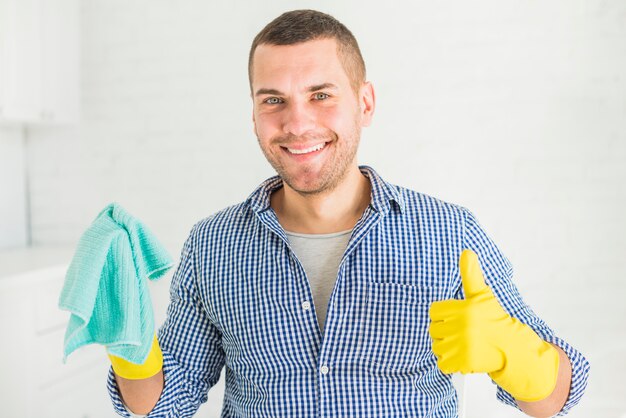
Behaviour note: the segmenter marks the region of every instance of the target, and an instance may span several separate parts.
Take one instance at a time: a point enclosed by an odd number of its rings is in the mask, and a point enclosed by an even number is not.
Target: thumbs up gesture
[[[464,250],[460,257],[459,265],[465,299],[461,300],[452,299],[432,303],[429,313],[431,320],[429,332],[433,341],[432,348],[438,359],[438,366],[443,373],[488,373],[495,382],[517,399],[524,401],[537,401],[545,398],[551,394],[556,384],[559,362],[559,356],[555,348],[543,340],[530,327],[507,314],[495,297],[490,287],[486,284],[476,254],[470,250]]]

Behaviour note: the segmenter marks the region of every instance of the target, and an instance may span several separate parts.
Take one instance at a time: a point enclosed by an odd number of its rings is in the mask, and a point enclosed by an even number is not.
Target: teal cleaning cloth
[[[145,226],[116,203],[112,203],[102,210],[80,239],[75,253],[68,269],[59,301],[59,308],[71,313],[65,336],[64,349],[64,362],[71,353],[82,346],[94,343],[105,345],[109,353],[141,365],[147,358],[155,331],[153,314],[147,280],[157,280],[173,265],[172,259],[150,231]]]

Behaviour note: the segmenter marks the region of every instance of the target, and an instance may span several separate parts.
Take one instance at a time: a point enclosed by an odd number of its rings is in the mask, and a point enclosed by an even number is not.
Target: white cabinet
[[[69,262],[69,252],[26,249],[0,253],[0,333],[2,340],[0,347],[0,393],[4,394],[0,411],[0,416],[15,418],[56,418],[60,417],[81,418],[112,418],[117,416],[113,410],[106,387],[106,380],[109,364],[104,348],[95,344],[84,347],[71,354],[66,364],[62,363],[64,336],[69,314],[56,308]],[[52,259],[67,261],[60,264]]]
[[[18,127],[0,127],[0,250],[27,245],[29,239],[28,224],[27,190],[25,178],[25,166],[26,148],[24,142],[22,129]]]
[[[79,41],[80,37],[79,28],[79,5],[78,0],[42,0],[42,24],[41,28],[42,38],[42,94],[40,119],[52,123],[68,123],[77,122],[79,117]]]
[[[2,76],[0,91],[1,113],[2,118],[12,121],[36,121],[39,111],[39,103],[41,92],[41,32],[40,23],[41,19],[40,0],[0,0],[0,42],[0,72]]]
[[[79,116],[79,0],[0,0],[0,122],[11,123],[43,124],[72,123],[77,121]]]

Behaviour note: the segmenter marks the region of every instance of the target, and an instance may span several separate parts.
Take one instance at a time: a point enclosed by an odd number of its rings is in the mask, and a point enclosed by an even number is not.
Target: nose
[[[284,133],[296,136],[301,136],[307,132],[313,130],[315,127],[315,117],[313,109],[309,107],[308,103],[293,101],[287,105],[284,113],[283,128]]]

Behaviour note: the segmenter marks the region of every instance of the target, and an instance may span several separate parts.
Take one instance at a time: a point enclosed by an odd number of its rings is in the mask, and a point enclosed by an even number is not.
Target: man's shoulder
[[[193,227],[191,233],[195,235],[202,235],[219,233],[224,232],[228,232],[243,227],[249,223],[251,219],[249,212],[246,208],[245,202],[241,202],[226,207],[196,222]]]
[[[405,207],[409,214],[445,214],[463,217],[469,212],[467,208],[459,204],[448,201],[423,192],[421,192],[398,185],[394,185],[404,201]]]

